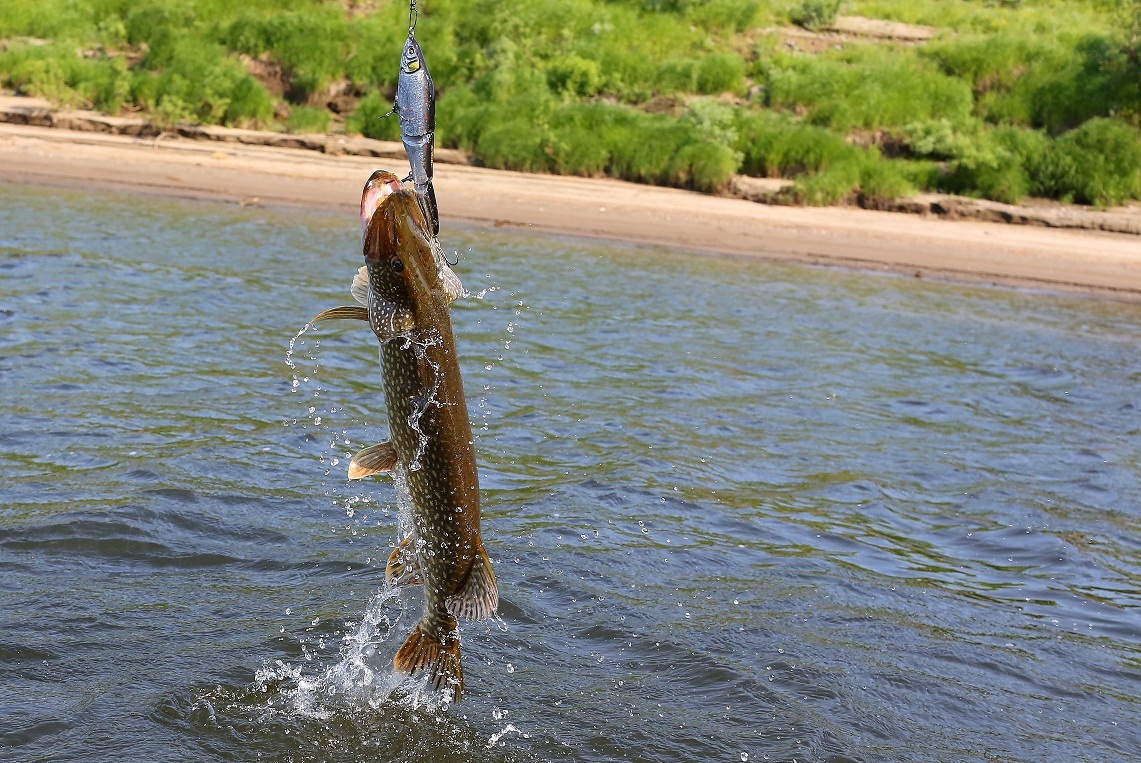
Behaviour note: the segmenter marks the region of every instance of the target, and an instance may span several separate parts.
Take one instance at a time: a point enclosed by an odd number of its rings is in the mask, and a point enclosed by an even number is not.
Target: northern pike
[[[434,84],[426,64],[422,50],[410,30],[402,54],[394,107],[400,123],[402,141],[409,161],[414,190],[424,199],[433,237],[439,234],[439,215],[433,187],[433,161],[435,114],[435,95]]]
[[[395,656],[394,668],[409,673],[427,670],[436,689],[450,688],[455,702],[462,697],[463,683],[457,617],[476,621],[493,615],[499,603],[495,576],[480,536],[479,487],[473,440],[450,318],[450,303],[463,293],[462,285],[447,264],[432,233],[418,194],[406,188],[392,172],[376,171],[364,187],[361,210],[365,266],[359,270],[350,290],[361,306],[331,308],[313,319],[346,318],[366,319],[379,341],[383,382],[391,439],[361,450],[349,464],[350,479],[400,470],[405,476],[411,500],[412,532],[391,552],[385,574],[392,585],[424,585],[425,607],[422,617]]]

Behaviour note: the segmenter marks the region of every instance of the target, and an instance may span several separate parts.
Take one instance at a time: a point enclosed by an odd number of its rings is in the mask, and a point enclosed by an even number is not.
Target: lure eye
[[[389,260],[389,265],[395,272],[399,273],[404,270],[404,266],[402,262],[399,258],[395,257]]]

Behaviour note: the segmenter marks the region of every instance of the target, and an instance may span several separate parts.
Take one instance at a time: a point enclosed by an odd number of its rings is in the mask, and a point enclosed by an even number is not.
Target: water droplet
[[[510,673],[514,673],[515,670],[513,665],[509,662],[507,665],[507,671]]]

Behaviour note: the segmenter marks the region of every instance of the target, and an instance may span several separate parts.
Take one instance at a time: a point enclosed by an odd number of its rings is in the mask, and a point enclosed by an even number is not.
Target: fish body
[[[426,64],[422,50],[414,37],[410,32],[403,49],[396,93],[395,108],[400,123],[402,140],[410,165],[414,189],[423,199],[426,206],[433,237],[439,234],[439,218],[433,184],[433,165],[435,110],[435,95],[434,84]]]
[[[481,540],[478,475],[471,429],[450,318],[450,303],[463,292],[436,243],[417,193],[404,187],[395,175],[378,170],[366,185],[362,200],[364,266],[355,278],[352,293],[365,307],[341,307],[326,311],[317,318],[365,318],[380,342],[381,371],[392,439],[361,451],[350,463],[349,477],[358,478],[385,471],[403,471],[411,499],[412,531],[391,554],[386,573],[395,585],[424,585],[425,611],[394,660],[395,669],[410,673],[428,669],[436,689],[450,689],[456,702],[462,695],[463,680],[456,618],[483,619],[493,614],[499,602],[494,573]]]

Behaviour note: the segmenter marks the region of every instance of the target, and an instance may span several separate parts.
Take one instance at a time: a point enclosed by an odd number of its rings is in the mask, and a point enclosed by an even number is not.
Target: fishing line
[[[415,28],[418,21],[418,17],[417,0],[410,0],[409,15],[409,36],[414,37]]]

